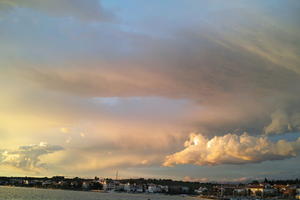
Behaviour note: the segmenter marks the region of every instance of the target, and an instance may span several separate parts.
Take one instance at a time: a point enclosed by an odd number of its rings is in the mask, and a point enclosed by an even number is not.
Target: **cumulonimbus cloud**
[[[246,133],[239,135],[229,133],[223,136],[216,136],[211,139],[209,139],[200,134],[191,134],[189,140],[185,142],[185,149],[172,155],[167,156],[163,166],[172,166],[178,164],[193,164],[202,166],[207,165],[234,164],[259,163],[268,160],[280,160],[296,156],[300,149],[300,137],[297,141],[290,142],[282,140],[275,142],[270,141],[267,137],[259,137],[251,136]]]
[[[44,142],[39,143],[41,144],[36,144],[25,146],[21,146],[16,150],[1,150],[0,153],[0,166],[3,165],[7,165],[11,166],[25,170],[34,171],[39,168],[43,168],[47,165],[46,164],[41,162],[40,157],[44,155],[50,154],[55,152],[63,150],[63,147],[56,145],[51,145]]]
[[[161,20],[167,26],[157,26],[157,19],[148,27],[149,21],[141,21],[143,26],[127,23],[116,26],[93,26],[64,21],[66,16],[91,19],[91,15],[85,15],[87,5],[98,7],[98,1],[90,0],[0,0],[0,3],[6,2],[6,7],[21,7],[25,10],[42,12],[52,16],[59,16],[61,20],[54,20],[52,30],[46,31],[37,23],[27,23],[36,20],[31,16],[17,21],[13,18],[7,17],[2,27],[1,42],[1,91],[2,106],[7,112],[2,112],[3,118],[9,113],[14,114],[13,122],[18,121],[17,116],[37,115],[44,116],[45,121],[53,119],[62,123],[81,125],[83,118],[91,124],[88,128],[89,133],[85,145],[90,147],[83,155],[91,155],[88,163],[101,163],[86,167],[77,153],[72,154],[70,164],[64,159],[61,165],[82,165],[90,172],[91,167],[103,165],[102,161],[92,153],[105,151],[103,150],[124,152],[128,154],[145,153],[138,162],[134,161],[126,166],[132,166],[144,160],[145,155],[155,154],[163,157],[167,153],[174,152],[190,131],[194,130],[210,137],[230,132],[240,134],[245,131],[250,134],[265,133],[284,133],[295,130],[300,121],[299,115],[300,111],[300,71],[299,42],[300,30],[298,25],[299,13],[297,9],[299,2],[286,0],[274,10],[273,3],[269,0],[269,6],[258,0],[238,2],[242,5],[237,8],[237,2],[217,3],[217,9],[211,0],[195,1],[194,7],[197,11],[188,18],[183,17],[184,26],[176,23],[174,28],[168,28],[169,23],[162,16]],[[201,165],[214,165],[226,163],[238,164],[291,157],[297,153],[294,143],[282,141],[274,143],[263,137],[238,136],[232,134],[210,140],[203,137],[206,141],[202,147],[190,145],[183,151],[167,157],[166,165],[186,163],[193,163]],[[173,114],[166,107],[156,106],[144,118],[145,108],[139,108],[143,114],[135,114],[130,106],[122,105],[113,109],[94,103],[93,98],[117,98],[140,97],[161,97],[176,101],[182,99],[192,103],[180,112]],[[80,2],[87,3],[80,12],[72,12],[76,9],[67,8],[63,13],[66,2],[70,2],[67,6],[78,6]],[[105,160],[110,169],[110,162],[125,166],[114,161],[120,159],[114,155],[109,155],[112,161]],[[18,133],[6,122],[0,121],[5,125],[10,132]],[[34,117],[32,130],[40,130]],[[206,147],[212,140],[216,142],[214,149]],[[61,2],[60,9],[53,9],[55,2]],[[180,118],[180,123],[174,123],[176,116],[188,116]],[[166,120],[160,120],[161,112],[166,114]],[[271,114],[278,109],[283,110],[281,114]],[[147,34],[145,28],[155,32]],[[162,38],[159,33],[162,28],[164,33]],[[250,145],[240,140],[250,140]],[[136,116],[135,120],[129,120],[130,116]],[[67,27],[62,34],[61,27]],[[217,141],[225,143],[224,148]],[[75,147],[83,148],[83,143]],[[251,148],[256,145],[259,150]],[[286,147],[280,150],[279,145]],[[135,103],[134,110],[138,107]],[[283,15],[277,13],[289,13]],[[12,58],[16,58],[15,64]]]

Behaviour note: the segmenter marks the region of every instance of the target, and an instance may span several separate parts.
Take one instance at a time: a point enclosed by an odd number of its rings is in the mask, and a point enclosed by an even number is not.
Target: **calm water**
[[[115,193],[109,193],[91,192],[71,191],[57,190],[53,190],[29,188],[5,187],[0,187],[0,200],[149,200],[147,199],[156,200],[196,200],[196,198],[189,197],[175,196],[162,195],[154,194],[137,194]]]

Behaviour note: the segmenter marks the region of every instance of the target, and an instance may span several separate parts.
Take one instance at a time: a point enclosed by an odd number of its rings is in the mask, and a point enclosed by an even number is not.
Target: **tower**
[[[116,172],[116,180],[118,180],[118,169]]]

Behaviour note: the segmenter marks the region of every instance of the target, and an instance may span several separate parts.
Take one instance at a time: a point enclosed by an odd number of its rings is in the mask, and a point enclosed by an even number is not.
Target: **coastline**
[[[116,194],[135,195],[146,195],[153,196],[157,195],[166,196],[176,196],[181,197],[185,196],[190,198],[194,198],[202,200],[207,200],[218,199],[216,198],[205,198],[193,195],[188,195],[176,194],[170,195],[172,194],[158,193],[139,193],[115,192],[107,192],[103,190],[73,190],[69,189],[53,188],[48,188],[30,187],[13,186],[5,185],[0,185],[0,188],[6,188],[29,189],[44,190],[57,191],[61,191],[86,192],[98,193],[109,194]]]

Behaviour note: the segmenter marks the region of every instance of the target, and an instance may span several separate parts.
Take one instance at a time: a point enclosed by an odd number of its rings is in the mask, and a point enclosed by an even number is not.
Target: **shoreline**
[[[14,186],[8,185],[0,185],[0,188],[11,188],[28,189],[46,190],[48,190],[57,191],[55,190],[62,191],[66,191],[83,192],[101,193],[104,194],[115,194],[138,195],[154,195],[171,196],[186,196],[188,197],[200,199],[207,200],[218,199],[216,198],[207,198],[199,197],[194,195],[180,194],[175,194],[157,193],[145,193],[147,192],[141,193],[136,193],[130,192],[132,193],[124,192],[112,192],[101,190],[74,190],[70,189],[54,188],[49,188],[31,187]]]
[[[87,192],[105,194],[115,194],[134,195],[143,195],[156,196],[154,195],[161,196],[169,196],[186,197],[199,200],[217,200],[228,199],[228,200],[232,198],[234,199],[249,200],[253,200],[258,198],[252,197],[225,197],[221,198],[221,197],[206,196],[202,196],[183,194],[176,194],[156,193],[149,193],[145,192],[143,193],[139,193],[129,192],[131,193],[125,192],[118,192],[116,191],[112,192],[101,190],[74,190],[70,189],[54,188],[50,188],[30,187],[14,186],[10,185],[0,185],[0,188],[7,188],[14,189],[12,188],[23,189],[32,189],[41,190],[60,191],[79,192]],[[263,199],[258,199],[261,200],[275,200],[273,199],[280,200],[284,200],[286,199],[276,198],[265,198]]]

